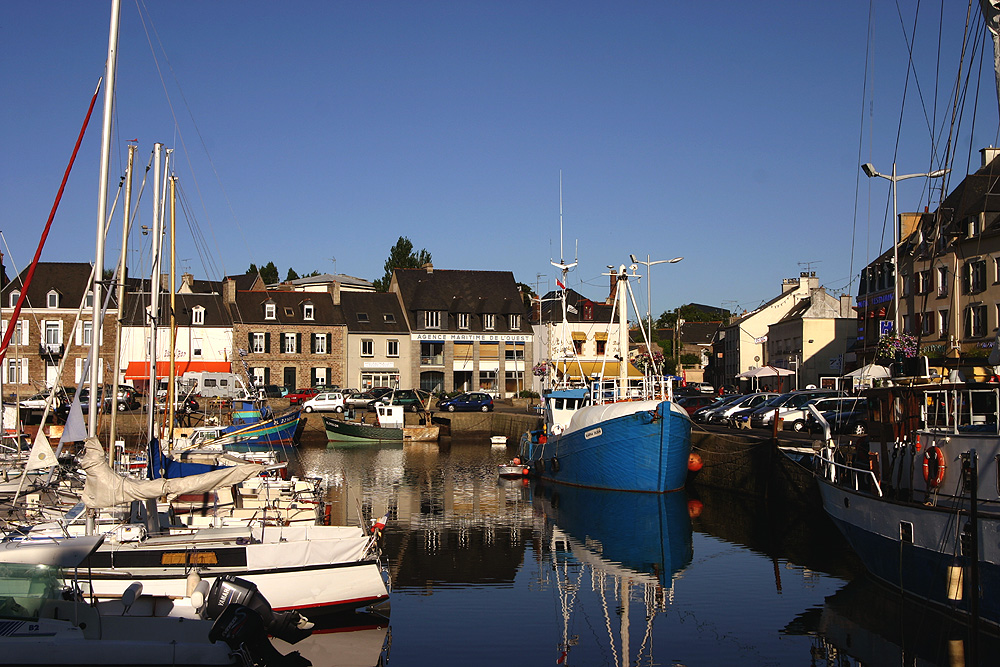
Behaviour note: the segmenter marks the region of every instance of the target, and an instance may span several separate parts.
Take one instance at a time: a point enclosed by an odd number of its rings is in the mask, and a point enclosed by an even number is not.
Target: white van
[[[179,380],[179,384],[190,389],[190,392],[205,397],[210,397],[232,399],[250,399],[250,393],[240,377],[233,373],[198,371],[190,371],[183,374]]]

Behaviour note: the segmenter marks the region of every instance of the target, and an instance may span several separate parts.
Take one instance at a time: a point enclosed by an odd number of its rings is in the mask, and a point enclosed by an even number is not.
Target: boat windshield
[[[44,601],[58,598],[58,592],[62,587],[60,568],[44,565],[17,563],[0,563],[0,618],[37,619],[39,611]]]

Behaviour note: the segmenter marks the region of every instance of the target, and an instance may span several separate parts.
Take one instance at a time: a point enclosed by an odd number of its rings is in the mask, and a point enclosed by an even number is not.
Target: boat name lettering
[[[188,565],[217,565],[218,561],[217,554],[213,551],[181,551],[164,553],[161,557],[161,565],[187,566]]]
[[[411,334],[411,340],[416,341],[434,341],[439,342],[443,341],[492,342],[528,342],[532,339],[530,334],[496,334],[474,333],[450,333],[438,332],[436,333],[417,333]]]
[[[598,428],[591,429],[585,432],[584,435],[585,439],[590,439],[601,436],[603,432],[601,427],[596,427]]]

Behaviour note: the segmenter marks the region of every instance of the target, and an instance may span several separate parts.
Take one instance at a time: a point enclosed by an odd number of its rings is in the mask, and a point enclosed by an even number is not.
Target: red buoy
[[[702,458],[696,453],[690,453],[689,456],[688,467],[689,471],[693,472],[697,472],[701,470],[703,466]]]

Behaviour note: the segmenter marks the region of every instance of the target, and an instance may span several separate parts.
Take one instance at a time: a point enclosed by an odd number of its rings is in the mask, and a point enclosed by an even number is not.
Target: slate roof
[[[397,295],[393,293],[361,292],[343,291],[341,295],[341,308],[349,333],[405,333],[409,331],[405,317]],[[363,313],[368,316],[367,322],[358,316]]]
[[[216,327],[230,327],[232,322],[222,296],[218,294],[178,293],[175,297],[175,317],[177,326],[183,327],[192,326],[192,314],[198,305],[205,309],[204,324],[193,326]],[[149,294],[127,293],[121,318],[124,326],[142,326],[146,324],[145,312],[149,302]],[[160,319],[163,324],[169,324],[170,294],[161,294],[159,299]]]
[[[416,318],[421,311],[446,311],[449,315],[447,327],[441,326],[446,330],[457,330],[456,317],[457,313],[506,315],[517,314],[521,315],[519,332],[530,333],[530,326],[524,314],[524,307],[512,271],[487,271],[428,269],[395,269],[393,273],[393,284],[397,290],[413,330],[422,330],[422,322]],[[468,331],[485,332],[481,317],[471,317]],[[509,331],[506,318],[498,317],[491,332],[502,332]]]
[[[686,321],[681,325],[680,336],[682,343],[699,344],[699,345],[711,343],[716,333],[723,324],[720,322],[698,322]]]
[[[235,304],[231,305],[230,313],[234,323],[269,325],[293,325],[319,326],[329,325],[335,326],[346,324],[341,307],[334,305],[332,295],[327,292],[308,292],[264,290],[237,291]],[[275,319],[265,319],[265,303],[272,301],[276,304]],[[303,305],[310,301],[314,307],[314,320],[303,319]]]
[[[567,322],[605,323],[618,321],[617,309],[613,305],[591,300],[585,297],[571,288],[567,288],[566,293],[567,311],[566,316]],[[559,289],[547,293],[541,297],[540,316],[538,323],[561,322],[563,315]],[[593,318],[584,320],[585,305],[589,303],[592,307]],[[576,309],[575,314],[569,307],[571,306]]]
[[[43,309],[47,307],[46,295],[53,289],[60,293],[59,308],[77,309],[90,288],[89,280],[92,265],[88,263],[54,262],[38,262],[27,293],[26,308]],[[10,307],[9,293],[20,288],[29,271],[27,267],[0,291],[0,304],[4,307]],[[109,308],[113,309],[117,307],[116,297],[113,292]]]
[[[363,288],[370,290],[374,290],[374,284],[364,279],[344,274],[321,274],[316,276],[308,276],[281,283],[296,286],[337,283],[348,286],[353,286]]]

